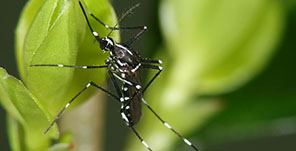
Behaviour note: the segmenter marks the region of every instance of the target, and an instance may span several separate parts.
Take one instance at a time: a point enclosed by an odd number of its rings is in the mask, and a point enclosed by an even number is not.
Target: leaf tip
[[[1,79],[5,79],[4,80],[10,77],[10,76],[7,72],[5,68],[1,67],[0,68],[0,75]]]

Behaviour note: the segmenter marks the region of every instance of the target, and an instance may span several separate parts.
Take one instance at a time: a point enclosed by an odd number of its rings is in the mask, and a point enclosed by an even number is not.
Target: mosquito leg
[[[97,66],[80,66],[66,65],[58,64],[60,65],[50,64],[38,64],[34,65],[30,65],[30,67],[62,67],[60,68],[64,67],[69,68],[73,68],[88,69],[92,69],[101,68],[105,68],[109,67],[107,65]]]
[[[158,71],[148,83],[144,88],[142,92],[143,94],[147,89],[157,77],[158,77],[162,70],[162,67],[160,66],[151,65],[147,64],[142,64],[142,67],[149,69],[151,69],[158,70]],[[154,60],[159,62],[161,60]]]
[[[113,73],[112,72],[108,70],[108,74],[113,84],[113,86],[114,86],[119,97],[120,102],[124,102],[125,101],[123,96],[121,92],[121,89],[119,87],[118,83],[117,83]]]
[[[134,30],[141,29],[140,32],[139,32],[135,35],[127,42],[125,43],[128,47],[130,45],[136,40],[147,30],[147,26],[143,26],[127,27],[110,27],[104,23],[95,16],[90,12],[88,12],[92,17],[106,28],[107,29],[112,31],[107,35],[109,36],[113,30]]]
[[[134,133],[139,139],[144,146],[150,151],[152,151],[152,150],[149,146],[138,133],[134,128],[135,127],[130,126],[132,127],[130,127]]]
[[[146,101],[142,98],[142,102],[143,102],[145,106],[147,106],[150,111],[167,127],[168,128],[180,138],[185,142],[183,143],[185,143],[191,147],[196,151],[198,151],[198,148],[195,146],[189,141],[185,138],[178,132],[176,131],[166,122],[156,113]],[[162,71],[162,67],[161,66],[157,66],[146,64],[141,65],[145,68],[150,69],[152,69],[159,70],[143,89],[142,93],[144,93],[151,84],[158,76],[161,72]],[[161,64],[162,62],[159,60],[146,60],[142,62],[149,63],[157,63]]]
[[[99,40],[100,38],[99,34],[93,30],[93,29],[90,23],[84,8],[80,0],[79,0],[79,4],[82,10],[84,16],[88,25],[90,30],[91,30],[92,34],[95,38],[95,39]]]
[[[149,63],[158,64],[162,64],[162,61],[160,60],[144,59],[143,58],[141,62],[144,63]]]
[[[147,26],[142,26],[140,32],[139,32],[128,41],[125,43],[128,47],[129,46],[135,41],[146,31],[147,31]]]
[[[56,121],[60,118],[61,114],[65,111],[76,98],[88,88],[92,85],[93,86],[103,91],[112,97],[116,100],[119,100],[119,98],[107,90],[99,86],[93,82],[91,81],[70,100],[65,106],[58,114],[47,129],[46,130],[44,133],[45,134],[47,133]]]
[[[142,26],[127,27],[111,27],[107,25],[104,23],[93,14],[92,13],[88,11],[88,14],[92,16],[90,17],[92,17],[106,28],[106,29],[111,30],[130,30],[141,29],[144,27]]]
[[[87,11],[88,14],[102,25],[107,29],[110,30],[128,30],[141,29],[144,27],[142,26],[126,27],[116,27],[120,21],[124,18],[129,14],[133,11],[132,10],[139,6],[139,4],[137,4],[131,8],[122,15],[118,21],[118,23],[113,27],[111,27],[107,25],[92,13],[93,12]]]
[[[178,132],[174,129],[166,122],[156,113],[146,101],[142,98],[142,102],[143,102],[145,106],[147,106],[150,111],[160,120],[163,124],[164,125],[169,129],[180,138],[184,141],[183,142],[192,148],[196,151],[200,150],[187,139],[184,137]]]
[[[92,13],[88,11],[88,14],[101,24],[107,29],[112,31],[107,35],[109,36],[113,30],[128,30],[143,29],[138,33],[125,44],[129,45],[133,43],[133,42],[141,36],[143,32],[147,30],[147,27],[145,26],[126,27],[120,27],[118,28],[114,27],[110,27],[104,23],[93,14]],[[89,20],[87,16],[86,12],[80,0],[79,1],[79,3],[85,17],[88,25],[92,33],[96,39],[99,39],[100,37],[97,32],[94,31],[89,22]],[[125,17],[128,12],[129,14],[132,10],[133,9],[139,5],[136,5],[136,6],[132,8],[126,13],[125,13],[123,17]]]

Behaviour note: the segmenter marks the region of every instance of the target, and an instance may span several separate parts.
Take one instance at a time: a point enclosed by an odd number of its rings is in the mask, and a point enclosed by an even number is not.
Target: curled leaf
[[[48,109],[51,114],[56,115],[65,104],[69,100],[91,80],[100,85],[105,79],[105,69],[98,69],[90,71],[78,69],[45,67],[30,67],[30,65],[39,64],[53,64],[76,65],[103,65],[107,54],[103,54],[99,47],[98,43],[94,39],[87,25],[84,17],[77,1],[63,0],[52,0],[44,2],[38,11],[34,15],[34,19],[28,18],[29,15],[21,15],[24,17],[18,26],[17,35],[17,46],[18,61],[21,68],[22,77],[31,93],[33,93]],[[115,25],[116,19],[114,11],[106,0],[97,1],[93,0],[85,0],[87,9],[110,26]],[[89,17],[92,26],[101,36],[105,36],[109,31],[100,24],[97,23],[93,18]],[[90,89],[75,101],[74,104],[80,100],[84,100],[94,92],[94,89]],[[29,23],[23,20],[31,21],[30,27],[26,29],[22,27]],[[113,36],[118,40],[118,32],[113,32]],[[31,13],[25,10],[24,13]],[[99,5],[99,9],[93,9],[93,7],[98,8]],[[24,33],[22,29],[27,31]],[[21,32],[27,35],[21,34]],[[32,8],[28,6],[27,8]]]
[[[49,145],[51,137],[57,137],[58,133],[56,125],[53,127],[51,133],[48,135],[43,135],[44,130],[47,128],[53,118],[43,105],[27,90],[21,81],[11,76],[7,73],[5,69],[0,68],[0,100],[2,105],[8,112],[14,118],[22,125],[19,127],[24,129],[24,140],[17,140],[21,138],[15,138],[15,141],[22,141],[29,150],[41,150],[46,149]],[[14,126],[19,125],[15,121],[14,124],[10,124],[10,130]]]

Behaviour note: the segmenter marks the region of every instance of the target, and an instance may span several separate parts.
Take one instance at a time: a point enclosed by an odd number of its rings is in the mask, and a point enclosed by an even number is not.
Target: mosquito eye
[[[107,37],[104,38],[100,40],[99,39],[100,47],[101,49],[105,51],[109,51],[113,49],[114,47],[114,43],[112,39]]]

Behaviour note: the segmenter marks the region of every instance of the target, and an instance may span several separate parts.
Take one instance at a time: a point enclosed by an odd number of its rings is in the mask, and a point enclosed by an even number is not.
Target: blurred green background
[[[289,1],[275,1],[282,14],[280,15],[281,27],[276,29],[278,33],[271,47],[270,59],[263,61],[262,66],[241,84],[220,91],[216,93],[205,93],[209,91],[204,89],[202,95],[198,92],[189,98],[199,102],[213,100],[218,106],[216,111],[202,122],[184,117],[181,123],[193,122],[200,123],[195,129],[191,128],[185,135],[203,150],[235,151],[238,150],[243,151],[256,150],[261,151],[290,150],[295,150],[294,143],[296,139],[296,79],[295,63],[296,53],[292,51],[296,49],[296,8],[295,1],[291,0]],[[222,15],[212,14],[212,17],[217,17],[221,24],[207,24],[197,23],[202,25],[192,29],[190,25],[185,20],[183,26],[188,28],[177,29],[181,32],[187,30],[192,31],[192,35],[186,35],[189,37],[168,37],[179,33],[168,33],[175,25],[170,23],[170,16],[164,7],[166,2],[171,2],[176,5],[175,1],[158,1],[154,0],[144,1],[133,0],[131,1],[113,0],[112,3],[118,15],[135,4],[141,2],[140,8],[136,9],[133,14],[122,22],[120,26],[147,25],[149,30],[133,46],[145,57],[161,59],[165,61],[163,76],[164,77],[173,72],[172,66],[176,63],[172,54],[180,54],[186,61],[187,57],[194,56],[195,50],[179,49],[175,47],[182,46],[187,49],[188,43],[181,40],[191,37],[197,37],[202,40],[208,38],[203,35],[195,35],[195,30],[202,31],[200,28],[210,26],[217,30],[232,23],[245,24],[242,20],[233,20]],[[0,65],[8,70],[9,73],[17,77],[16,63],[14,55],[14,31],[20,12],[26,1],[19,0],[15,1],[11,0],[2,2],[0,12],[2,20],[0,25],[1,35],[1,44],[2,48],[0,56]],[[130,133],[124,126],[118,113],[118,106],[109,101],[107,105],[106,137],[105,144],[106,150],[119,150],[123,146],[126,132]],[[1,130],[0,135],[0,150],[9,150],[5,125],[5,111],[0,107]],[[216,12],[221,5],[214,3],[204,12],[211,16],[211,12]],[[195,19],[195,15],[189,13],[193,10],[184,10],[180,9],[175,11],[181,16],[185,14],[190,18]],[[153,92],[158,91],[156,86],[149,88],[147,94],[148,102],[152,102]],[[125,32],[121,33],[123,41],[134,34],[133,32]],[[143,129],[147,125],[147,121],[142,119],[143,123],[140,128],[145,130],[142,134],[148,134],[150,129]],[[209,40],[214,47],[221,41]],[[184,146],[181,142],[177,140],[175,146]],[[173,47],[181,52],[176,52],[168,51]],[[154,84],[163,83],[160,77]],[[183,1],[183,3],[193,4],[195,1]],[[227,38],[229,31],[225,31],[225,42]],[[189,66],[185,60],[182,67]],[[141,144],[132,136],[133,142]],[[177,124],[172,124],[177,129],[181,129]],[[243,16],[241,18],[248,18],[248,13]],[[162,115],[170,112],[160,111]],[[197,42],[195,47],[201,49]],[[188,90],[184,88],[184,91],[193,91],[192,89]],[[250,34],[257,32],[250,30]],[[154,102],[159,100],[153,100],[153,105],[156,106]],[[171,132],[164,130],[165,134]],[[179,44],[175,39],[180,39]],[[149,143],[152,147],[156,144]],[[209,62],[217,60],[206,60]],[[252,10],[252,8],[247,8],[247,10]],[[210,33],[214,35],[220,33]],[[167,119],[170,124],[171,119]],[[257,20],[254,24],[261,21]],[[266,28],[270,27],[267,23]],[[268,1],[262,1],[268,4]],[[230,5],[233,3],[225,3]],[[196,39],[188,39],[194,41]],[[262,7],[262,10],[267,8]]]
[[[1,45],[3,46],[1,50],[0,59],[0,66],[1,66],[9,70],[9,71],[12,75],[17,76],[16,60],[14,54],[14,31],[16,27],[19,15],[26,1],[22,0],[21,1],[15,0],[17,1],[3,1],[1,5],[0,4],[1,10],[0,8],[1,13],[0,14],[2,19],[1,22],[0,26],[1,34]],[[1,150],[9,151],[8,137],[7,136],[5,110],[4,110],[1,105],[0,110],[0,130],[1,128],[0,136],[0,146]]]

